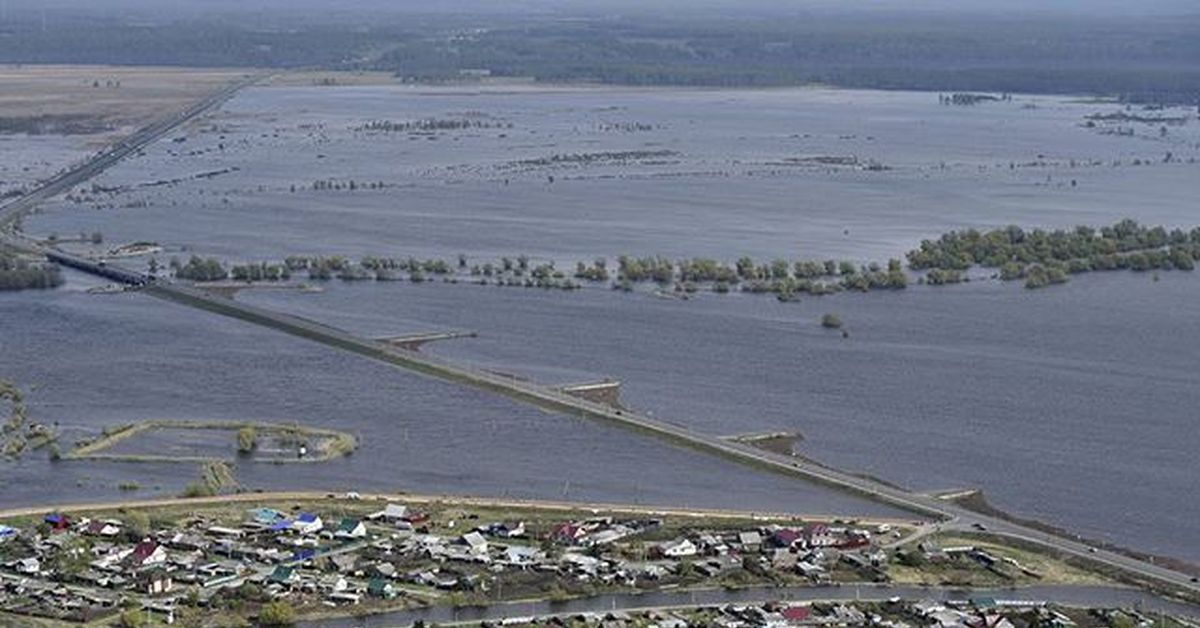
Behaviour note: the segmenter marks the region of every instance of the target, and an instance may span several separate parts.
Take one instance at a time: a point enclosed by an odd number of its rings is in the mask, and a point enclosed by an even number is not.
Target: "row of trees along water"
[[[474,261],[461,254],[454,263],[446,260],[368,256],[356,262],[344,256],[292,256],[279,263],[264,262],[234,265],[228,268],[217,259],[193,257],[185,263],[173,258],[170,265],[177,277],[197,281],[280,281],[302,276],[310,280],[381,281],[406,280],[417,283],[437,279],[451,283],[466,281],[482,285],[577,289],[586,284],[608,283],[615,290],[633,291],[638,284],[651,284],[685,294],[706,290],[719,293],[737,291],[758,294],[773,294],[785,302],[804,294],[819,296],[844,291],[898,290],[906,288],[915,272],[918,284],[945,285],[969,281],[967,271],[976,266],[995,269],[994,277],[1007,281],[1023,280],[1030,289],[1066,282],[1071,274],[1092,271],[1126,269],[1138,271],[1175,269],[1192,270],[1200,255],[1200,227],[1190,232],[1143,226],[1129,219],[1107,227],[1049,231],[1037,229],[1029,231],[1014,226],[983,232],[975,230],[951,231],[907,253],[908,270],[898,258],[884,264],[829,260],[775,261],[761,262],[745,256],[730,264],[707,257],[675,260],[662,256],[638,257],[620,255],[612,266],[606,258],[576,263],[573,272],[558,268],[553,261],[534,262],[529,256],[504,257],[494,261]]]
[[[346,281],[392,281],[405,279],[417,283],[435,279],[453,283],[467,281],[481,285],[516,286],[574,290],[586,283],[610,283],[617,290],[632,291],[637,283],[651,283],[683,293],[695,293],[704,285],[713,292],[726,293],[735,289],[756,294],[774,294],[784,301],[802,293],[821,295],[847,290],[898,289],[906,287],[908,280],[899,259],[891,259],[885,267],[875,263],[860,265],[845,261],[773,261],[763,264],[745,256],[731,265],[707,257],[675,261],[662,257],[619,257],[614,269],[605,258],[576,263],[573,273],[559,268],[551,261],[535,262],[528,256],[503,257],[494,261],[474,262],[462,254],[455,263],[439,259],[396,258],[369,256],[355,262],[343,256],[291,256],[281,263],[263,262],[227,266],[215,258],[192,257],[185,263],[176,258],[170,260],[170,268],[178,278],[204,282],[230,279],[242,282],[291,280],[294,276],[316,281],[339,279]]]

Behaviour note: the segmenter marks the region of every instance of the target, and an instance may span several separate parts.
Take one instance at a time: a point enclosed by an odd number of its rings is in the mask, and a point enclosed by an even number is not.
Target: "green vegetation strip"
[[[357,438],[347,433],[330,429],[296,425],[235,421],[148,420],[125,425],[106,431],[101,437],[77,447],[62,458],[69,459],[109,460],[135,462],[178,462],[189,463],[222,461],[222,459],[208,456],[190,456],[147,454],[110,454],[104,452],[121,442],[153,429],[208,430],[225,430],[237,435],[240,442],[245,430],[249,429],[256,433],[294,435],[304,437],[316,437],[322,439],[312,454],[301,458],[272,458],[266,461],[272,463],[302,463],[321,462],[351,454],[357,446]]]

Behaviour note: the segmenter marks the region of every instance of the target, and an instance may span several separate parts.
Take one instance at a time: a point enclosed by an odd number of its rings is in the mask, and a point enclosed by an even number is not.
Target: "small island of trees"
[[[49,262],[36,260],[0,250],[0,291],[12,291],[32,289],[51,289],[60,286],[63,282],[62,274],[58,265]]]
[[[1068,281],[1070,275],[1087,272],[1129,269],[1134,271],[1177,270],[1192,271],[1200,257],[1200,227],[1187,232],[1177,229],[1169,231],[1162,226],[1146,227],[1128,218],[1110,226],[1098,228],[1079,226],[1069,230],[1027,230],[1014,226],[983,232],[974,229],[948,232],[936,240],[926,240],[916,249],[907,254],[909,267],[915,270],[927,270],[926,281],[932,284],[955,283],[973,266],[997,269],[999,278],[1006,281],[1024,280],[1027,288],[1039,288]]]

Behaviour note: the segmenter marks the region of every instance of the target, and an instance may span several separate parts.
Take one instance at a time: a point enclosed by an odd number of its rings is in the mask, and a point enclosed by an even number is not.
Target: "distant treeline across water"
[[[482,77],[526,77],[545,82],[591,82],[640,85],[779,86],[817,83],[855,88],[1042,93],[1083,93],[1121,96],[1131,101],[1197,104],[1200,89],[1200,14],[1175,16],[1029,14],[1019,18],[978,14],[822,13],[802,17],[747,11],[735,20],[699,13],[684,14],[651,8],[605,16],[553,14],[432,14],[415,19],[397,12],[372,17],[363,9],[339,9],[337,13],[293,11],[233,16],[217,12],[141,20],[134,14],[82,7],[69,12],[12,11],[0,25],[0,63],[66,63],[199,66],[310,67],[383,70],[412,81],[478,80]]]

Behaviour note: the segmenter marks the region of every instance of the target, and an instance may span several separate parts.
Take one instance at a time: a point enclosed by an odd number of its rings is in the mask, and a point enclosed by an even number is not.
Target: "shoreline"
[[[910,518],[868,517],[840,517],[830,514],[815,514],[737,510],[733,509],[691,508],[598,502],[577,502],[554,500],[531,500],[443,494],[395,493],[363,493],[356,499],[327,491],[271,491],[189,498],[177,497],[5,508],[0,508],[0,520],[41,515],[49,511],[65,513],[81,513],[110,510],[189,506],[209,506],[230,503],[250,503],[262,501],[332,501],[352,503],[393,501],[414,504],[439,504],[453,506],[520,508],[558,512],[573,512],[593,510],[623,514],[654,515],[738,520],[785,521],[798,520],[828,522],[853,520],[863,524],[901,524],[909,526],[915,522]]]

